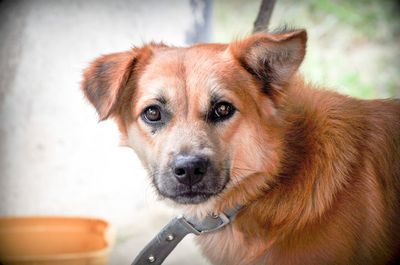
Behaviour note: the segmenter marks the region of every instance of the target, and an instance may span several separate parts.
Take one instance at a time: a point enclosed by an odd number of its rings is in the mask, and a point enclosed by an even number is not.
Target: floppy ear
[[[229,46],[230,50],[233,55],[245,69],[263,84],[263,89],[266,93],[270,93],[271,85],[275,87],[284,86],[290,79],[297,70],[304,58],[306,47],[307,35],[305,30],[298,30],[279,34],[260,33],[253,35],[246,39],[233,43]]]
[[[133,73],[137,58],[137,52],[134,48],[133,50],[124,52],[110,54],[102,56],[92,62],[88,68],[84,72],[81,87],[86,97],[93,105],[96,109],[99,116],[100,120],[104,120],[111,116],[118,109],[124,89]]]

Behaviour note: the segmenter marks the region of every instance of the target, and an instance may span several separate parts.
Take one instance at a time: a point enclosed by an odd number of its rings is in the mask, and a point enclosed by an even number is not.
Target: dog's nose
[[[180,183],[191,186],[201,181],[206,173],[209,165],[209,160],[203,157],[188,155],[178,155],[175,159],[172,170],[176,178]]]

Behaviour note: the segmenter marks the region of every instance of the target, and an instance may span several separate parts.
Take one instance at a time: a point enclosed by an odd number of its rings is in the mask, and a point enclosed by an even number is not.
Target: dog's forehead
[[[139,94],[143,97],[153,98],[162,97],[171,100],[181,101],[190,98],[201,100],[206,96],[210,96],[217,91],[221,91],[230,87],[225,82],[230,79],[225,77],[224,69],[228,68],[231,58],[222,46],[204,45],[202,46],[196,46],[189,48],[166,48],[155,51],[153,56],[139,80]]]

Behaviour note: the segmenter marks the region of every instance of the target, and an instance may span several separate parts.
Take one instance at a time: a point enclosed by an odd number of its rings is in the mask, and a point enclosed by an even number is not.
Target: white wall
[[[82,71],[92,59],[102,54],[124,50],[150,40],[163,41],[170,44],[183,45],[189,39],[193,39],[193,32],[196,28],[193,13],[193,1],[155,1],[36,1],[6,1],[0,3],[0,203],[0,215],[78,215],[100,217],[109,220],[118,230],[118,244],[113,254],[111,264],[129,264],[136,253],[170,218],[172,212],[160,202],[155,202],[151,187],[143,169],[133,151],[118,146],[118,132],[115,125],[109,121],[98,123],[94,109],[85,101],[79,87]],[[172,256],[167,264],[204,264],[189,239]]]

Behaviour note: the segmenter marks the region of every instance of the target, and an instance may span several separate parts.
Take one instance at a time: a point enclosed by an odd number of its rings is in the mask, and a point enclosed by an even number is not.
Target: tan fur
[[[206,256],[215,264],[395,264],[400,261],[400,100],[359,100],[321,89],[306,83],[301,75],[296,72],[305,55],[306,31],[294,31],[278,34],[257,34],[230,44],[205,44],[184,48],[178,48],[152,44],[122,54],[110,55],[97,60],[86,70],[82,87],[86,95],[96,108],[101,118],[113,117],[119,125],[124,142],[135,150],[146,168],[153,174],[152,169],[168,165],[175,153],[200,150],[222,168],[229,159],[230,180],[219,194],[202,203],[193,205],[175,205],[194,215],[203,216],[211,212],[218,212],[239,204],[245,205],[232,224],[219,232],[199,237],[199,244]],[[166,99],[173,115],[163,128],[156,132],[142,121],[141,112],[161,95]],[[208,112],[211,97],[216,92],[239,109],[229,120],[217,125],[211,125],[204,120],[204,113]],[[108,60],[121,63],[103,65]]]

